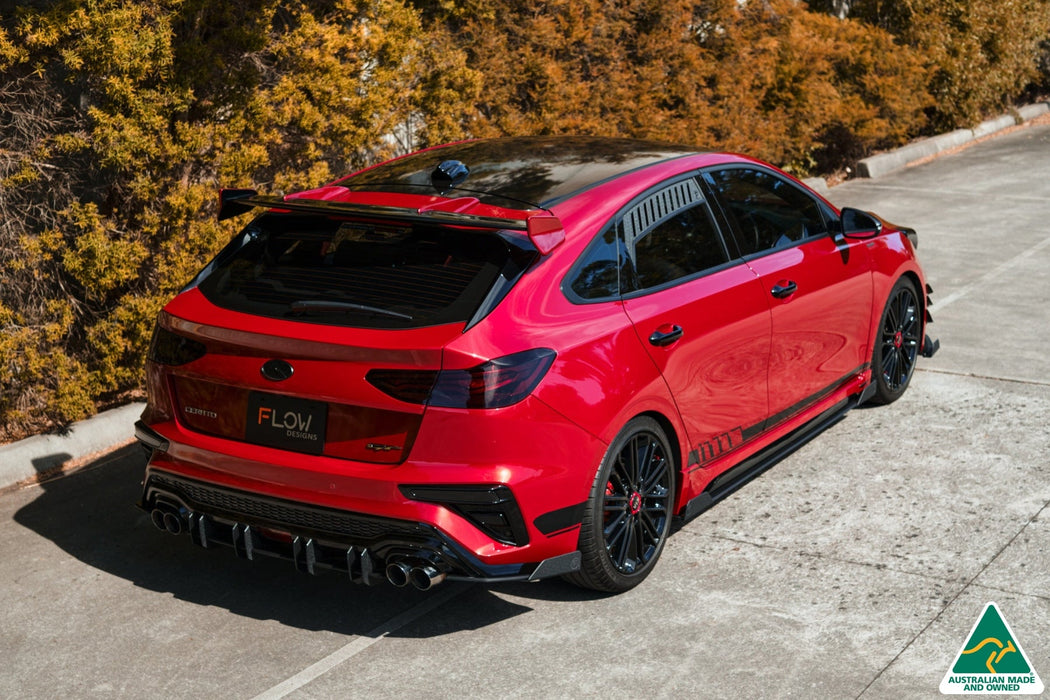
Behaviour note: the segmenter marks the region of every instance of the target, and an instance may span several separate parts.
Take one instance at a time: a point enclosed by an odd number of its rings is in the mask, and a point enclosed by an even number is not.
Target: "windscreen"
[[[268,213],[254,220],[205,272],[197,287],[214,304],[229,309],[273,318],[367,328],[414,328],[469,320],[507,266],[511,253],[500,235],[422,225],[373,223],[309,216]]]

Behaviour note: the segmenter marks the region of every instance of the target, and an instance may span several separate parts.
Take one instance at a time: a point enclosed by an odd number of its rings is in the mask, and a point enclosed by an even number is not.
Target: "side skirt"
[[[702,493],[690,500],[680,514],[674,516],[672,527],[676,530],[745,484],[794,452],[825,430],[841,420],[849,410],[865,402],[874,392],[875,386],[873,381],[863,392],[846,398],[759,452],[715,478]]]

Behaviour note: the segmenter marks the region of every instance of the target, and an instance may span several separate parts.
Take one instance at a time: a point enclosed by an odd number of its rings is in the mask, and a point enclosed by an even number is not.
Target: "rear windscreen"
[[[220,254],[198,282],[198,288],[212,302],[224,308],[281,319],[370,328],[411,328],[470,320],[506,266],[510,255],[507,245],[498,235],[411,224],[375,224],[313,216],[266,214],[253,221],[232,245]]]

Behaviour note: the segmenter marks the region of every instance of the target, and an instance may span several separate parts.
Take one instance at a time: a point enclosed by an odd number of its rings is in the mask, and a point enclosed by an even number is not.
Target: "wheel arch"
[[[915,286],[920,307],[920,317],[922,324],[920,334],[921,338],[925,337],[927,326],[931,319],[929,309],[930,303],[926,284],[921,273],[917,268],[909,267],[902,267],[895,275],[887,276],[885,286],[877,290],[877,295],[873,299],[871,327],[869,333],[869,347],[873,348],[878,340],[879,326],[882,311],[898,281],[905,278],[911,281]]]
[[[928,299],[924,281],[916,271],[911,269],[906,269],[900,276],[900,278],[908,278],[914,283],[918,294],[918,300],[921,306],[924,331],[927,322],[928,310]]]

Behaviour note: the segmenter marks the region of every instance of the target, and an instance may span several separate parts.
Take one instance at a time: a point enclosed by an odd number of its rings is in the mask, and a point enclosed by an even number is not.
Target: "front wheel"
[[[581,569],[565,578],[581,587],[618,594],[636,586],[653,570],[670,532],[674,493],[675,469],[670,446],[664,431],[654,419],[642,416],[628,422],[611,444],[598,468],[582,521],[579,544],[582,556]]]
[[[900,398],[908,387],[914,372],[922,337],[921,307],[915,285],[910,279],[904,277],[897,281],[890,294],[881,318],[880,326],[872,361],[876,392],[872,402],[882,404],[888,404]]]

